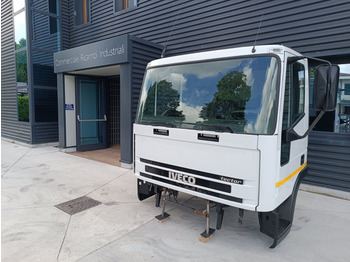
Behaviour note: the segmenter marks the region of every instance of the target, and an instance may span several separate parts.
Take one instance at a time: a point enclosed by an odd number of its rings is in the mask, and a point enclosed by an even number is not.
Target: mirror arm
[[[304,138],[309,135],[309,134],[312,130],[322,117],[324,115],[325,111],[321,111],[319,114],[312,123],[309,128],[306,132],[301,138]]]
[[[309,127],[305,134],[301,136],[296,133],[294,129],[294,126],[291,127],[286,130],[283,131],[282,135],[282,139],[287,142],[289,142],[307,137],[312,130],[322,117],[324,115],[325,111],[321,111]]]

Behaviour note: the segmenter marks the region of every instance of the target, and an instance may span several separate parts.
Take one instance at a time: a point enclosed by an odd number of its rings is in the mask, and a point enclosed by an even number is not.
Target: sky
[[[350,64],[342,64],[344,65],[339,65],[340,67],[340,72],[342,73],[346,73],[350,74]]]

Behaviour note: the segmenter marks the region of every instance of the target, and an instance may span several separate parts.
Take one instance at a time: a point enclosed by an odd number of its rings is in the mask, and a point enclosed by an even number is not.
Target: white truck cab
[[[307,158],[308,134],[316,123],[309,126],[309,74],[308,59],[318,60],[323,63],[316,68],[313,102],[315,109],[321,111],[317,120],[322,116],[322,112],[334,109],[340,68],[331,65],[326,61],[305,57],[291,49],[280,45],[265,45],[267,46],[246,47],[204,52],[159,59],[148,63],[141,92],[134,130],[134,173],[138,180],[138,193],[140,201],[156,194],[156,206],[160,206],[161,194],[182,192],[202,198],[216,204],[218,215],[217,230],[221,227],[224,206],[238,207],[243,215],[243,209],[259,212],[260,230],[274,239],[273,248],[287,235],[291,227],[298,188],[301,180],[307,173]],[[204,234],[207,238],[211,232],[207,229]]]

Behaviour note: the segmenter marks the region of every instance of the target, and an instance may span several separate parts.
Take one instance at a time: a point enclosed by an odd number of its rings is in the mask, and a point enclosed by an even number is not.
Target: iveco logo
[[[186,175],[174,172],[169,171],[168,175],[170,179],[176,180],[190,184],[194,185],[196,181],[197,180],[193,177]]]

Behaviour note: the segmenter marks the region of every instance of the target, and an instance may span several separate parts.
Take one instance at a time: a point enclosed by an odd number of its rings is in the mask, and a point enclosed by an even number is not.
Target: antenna
[[[256,36],[253,47],[251,51],[253,53],[255,53],[256,49],[255,48],[258,37],[260,30],[263,18],[263,14],[262,13],[261,18],[257,34],[256,35]]]
[[[176,18],[176,19],[173,24],[171,30],[169,34],[166,42],[163,49],[161,54],[161,58],[164,58],[165,56],[165,54],[169,40],[172,35],[172,34],[174,27],[176,24],[177,23],[180,12],[182,10],[182,6],[178,11]]]

